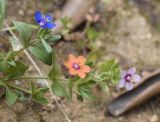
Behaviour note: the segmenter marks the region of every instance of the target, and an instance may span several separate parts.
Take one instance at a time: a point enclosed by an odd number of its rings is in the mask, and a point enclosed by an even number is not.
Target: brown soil
[[[101,2],[98,6],[98,10],[100,11],[101,17],[100,21],[95,25],[96,29],[104,32],[104,36],[99,40],[97,40],[97,44],[104,52],[103,59],[108,59],[112,57],[116,57],[119,61],[123,68],[124,64],[131,66],[133,65],[137,67],[139,71],[150,71],[158,69],[157,67],[160,66],[160,39],[159,30],[154,26],[152,26],[152,22],[147,18],[151,18],[152,13],[159,11],[160,13],[160,3],[156,0],[151,1],[147,0],[142,0],[147,2],[156,8],[156,11],[146,11],[145,7],[138,3],[133,0],[114,0],[106,5]],[[104,93],[97,89],[94,89],[97,99],[94,101],[88,100],[84,100],[83,103],[76,100],[76,96],[71,104],[64,99],[59,99],[60,104],[69,115],[73,122],[160,122],[160,100],[159,96],[147,101],[142,105],[129,112],[123,116],[116,118],[114,118],[107,114],[106,116],[104,115],[107,105],[112,99],[118,95],[120,91],[116,91],[116,86],[112,84],[110,94]],[[2,97],[0,103],[0,122],[65,122],[65,119],[54,102],[52,104],[45,106],[40,106],[33,103],[26,103],[18,102],[12,107],[8,107]],[[44,1],[18,0],[7,1],[7,18],[14,18],[17,20],[33,23],[33,15],[36,9],[52,12],[54,11],[56,16],[59,11],[57,5],[61,5],[63,2],[63,0],[54,2],[51,0]],[[55,49],[63,57],[63,52],[69,52],[77,50],[75,46],[74,42],[67,42],[63,41],[56,45],[61,46]],[[2,36],[4,34],[0,34],[0,43],[1,41],[0,49],[4,51],[8,50],[8,43],[5,42]],[[53,3],[57,3],[56,5]]]

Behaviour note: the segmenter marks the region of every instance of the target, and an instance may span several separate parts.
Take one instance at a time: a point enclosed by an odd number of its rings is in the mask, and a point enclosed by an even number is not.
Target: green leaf
[[[3,61],[1,62],[0,63],[0,72],[6,72],[8,68],[8,63],[4,61]]]
[[[6,61],[13,60],[14,60],[16,55],[18,51],[12,51],[8,52],[5,58]]]
[[[35,88],[35,93],[37,93],[42,96],[47,92],[48,92],[49,88],[37,88],[36,90]]]
[[[58,96],[59,96],[63,97],[61,96],[66,97],[68,98],[68,95],[66,90],[63,85],[62,85],[58,82],[57,81],[53,81],[51,88],[52,88],[52,92]]]
[[[11,90],[7,90],[6,95],[7,102],[10,107],[12,105],[17,101],[18,97],[15,93],[10,91]]]
[[[1,79],[0,82],[0,86],[1,86],[5,87],[6,91],[6,99],[9,106],[13,105],[16,101],[18,98],[18,97],[15,93],[11,91],[5,83],[5,81],[4,83]]]
[[[86,29],[88,30],[86,31],[88,39],[91,41],[95,41],[100,35],[101,33],[96,31],[94,28],[90,27]]]
[[[68,95],[67,91],[61,83],[60,85],[60,82],[57,78],[61,77],[60,76],[59,66],[56,60],[56,56],[53,51],[52,56],[52,67],[48,75],[49,77],[53,82],[51,88],[52,88],[52,92],[58,96],[60,96],[67,97],[68,99]]]
[[[40,28],[38,32],[37,37],[45,37],[45,35],[47,35],[51,33],[51,30],[49,29],[44,29]]]
[[[87,64],[90,68],[91,67],[95,64],[92,62],[87,62],[86,66]]]
[[[100,67],[100,70],[104,72],[107,72],[112,70],[113,65],[115,65],[115,59],[110,59],[112,60],[108,60],[102,63]]]
[[[0,61],[3,61],[4,60],[4,56],[3,53],[0,52]]]
[[[59,76],[60,78],[60,67],[58,63],[57,64],[56,56],[54,52],[52,52],[52,67],[48,75],[49,77],[52,81],[56,81]]]
[[[34,83],[32,82],[31,81],[30,86],[32,88],[30,88],[32,92],[32,100],[37,103],[40,104],[47,104],[48,102],[48,101],[44,96],[44,95],[48,90],[48,88],[37,88],[36,90]]]
[[[7,86],[4,81],[0,80],[0,86],[4,86],[3,87],[7,88]]]
[[[71,79],[69,80],[67,86],[68,84],[68,90],[69,100],[72,101],[72,91],[73,85],[73,81]]]
[[[120,70],[118,69],[116,69],[112,71],[112,75],[113,73],[111,81],[113,83],[118,83],[120,79]]]
[[[71,28],[71,18],[67,17],[64,17],[60,19],[60,20],[64,27],[64,29],[68,29]]]
[[[30,83],[29,83],[32,94],[34,94],[35,90],[36,89],[34,84],[32,80]]]
[[[100,58],[101,54],[100,50],[92,50],[87,56],[87,63],[91,62],[94,63]]]
[[[45,35],[44,39],[48,42],[56,42],[62,38],[62,36],[60,35],[46,34],[48,35]]]
[[[109,88],[106,82],[102,82],[100,85],[101,88],[103,92],[108,93],[109,93]]]
[[[115,60],[116,59],[113,59],[106,61],[101,64],[100,67],[100,71],[104,74],[103,77],[103,78],[106,77],[106,78],[111,80],[112,83],[117,83],[120,79],[120,72],[118,64]]]
[[[78,85],[78,92],[79,92],[81,96],[92,99],[96,99],[95,98],[92,93],[91,90],[91,88],[86,84],[82,84]]]
[[[48,102],[48,100],[42,96],[37,94],[38,95],[32,95],[32,100],[37,103],[40,104],[47,104]]]
[[[50,45],[42,38],[41,37],[41,41],[47,52],[50,53],[52,52],[52,49]]]
[[[72,22],[71,18],[67,17],[64,17],[60,19],[61,22],[64,28],[62,31],[62,34],[67,34],[70,30],[72,27],[71,20]]]
[[[2,27],[4,19],[5,13],[5,0],[0,0],[0,29]]]
[[[44,47],[42,43],[38,43],[32,46],[29,46],[29,49],[34,56],[44,63],[48,65],[52,65],[52,53],[48,53]]]
[[[31,38],[33,29],[32,25],[24,23],[25,22],[21,22],[12,20],[13,23],[15,27],[19,33],[23,44],[24,46],[28,46],[29,42]]]
[[[83,79],[79,79],[77,82],[77,84],[81,84],[92,85],[96,83],[93,78],[92,76],[89,76]]]
[[[29,67],[24,64],[20,62],[14,62],[17,64],[14,66],[11,65],[8,69],[7,68],[6,75],[9,79],[10,78],[16,77],[24,75],[25,72],[28,68]]]
[[[16,66],[16,64],[14,60],[10,60],[12,61],[7,61],[7,63],[11,66],[17,67]]]

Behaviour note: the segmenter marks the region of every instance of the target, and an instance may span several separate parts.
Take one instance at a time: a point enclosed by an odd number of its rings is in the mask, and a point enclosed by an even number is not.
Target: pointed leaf
[[[8,66],[7,62],[3,61],[1,62],[0,63],[0,72],[6,72],[8,68]]]
[[[21,76],[23,75],[28,68],[29,67],[24,64],[20,62],[14,62],[17,64],[14,66],[11,65],[8,69],[7,68],[6,75],[9,79],[10,78]]]
[[[87,84],[81,84],[79,85],[78,86],[78,92],[79,92],[81,96],[92,99],[96,99],[95,98],[92,93],[90,87],[89,88]]]
[[[103,92],[108,93],[109,93],[109,88],[106,82],[102,82],[100,85],[101,88]]]
[[[6,95],[7,102],[9,106],[13,105],[16,101],[18,98],[18,97],[15,93],[10,91],[11,90],[7,90]]]
[[[52,52],[52,49],[50,45],[42,38],[41,37],[41,41],[47,52],[50,53]]]
[[[115,60],[116,59],[110,59],[112,60],[108,60],[104,62],[100,65],[100,70],[103,74],[103,78],[107,77],[105,78],[108,78],[105,80],[109,80],[110,79],[112,83],[117,83],[120,79],[120,72],[118,64]]]
[[[48,100],[42,96],[37,94],[38,95],[33,95],[32,98],[33,101],[39,104],[43,104],[41,105],[46,104],[48,103]]]
[[[34,56],[44,63],[48,65],[52,65],[52,54],[47,52],[42,43],[39,43],[32,46],[29,46],[29,49]]]
[[[55,81],[54,80],[51,87],[53,92],[53,93],[57,95],[57,96],[61,96],[69,98],[68,97],[68,95],[66,89],[65,90],[64,86],[62,86],[59,82]]]
[[[32,35],[33,28],[32,25],[24,23],[25,22],[21,22],[12,20],[13,23],[15,27],[19,33],[23,44],[24,46],[28,46],[30,39]]]
[[[68,82],[68,88],[69,100],[72,101],[72,94],[73,82],[74,81],[70,80]]]
[[[56,54],[55,56],[54,52],[52,52],[52,67],[48,75],[49,77],[52,81],[56,81],[57,78],[60,77],[60,67],[56,60]]]
[[[6,91],[6,99],[9,106],[13,105],[16,101],[18,98],[18,97],[15,93],[11,91],[5,83],[5,81],[4,83],[1,79],[0,82],[0,86],[1,86],[5,87]]]
[[[62,36],[61,35],[57,35],[49,34],[44,37],[47,42],[56,42],[61,39]]]
[[[87,29],[87,38],[91,41],[95,41],[101,34],[101,33],[96,31],[94,28],[90,27],[88,28]]]

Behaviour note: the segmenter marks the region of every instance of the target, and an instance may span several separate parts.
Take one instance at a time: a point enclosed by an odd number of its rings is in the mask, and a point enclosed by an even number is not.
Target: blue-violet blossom
[[[39,25],[41,28],[46,29],[51,29],[55,27],[56,26],[54,22],[53,21],[52,15],[51,17],[49,14],[43,14],[39,11],[36,11],[34,16],[36,21]]]
[[[133,88],[133,82],[137,82],[140,81],[141,77],[137,74],[136,73],[136,68],[135,67],[131,67],[133,68],[129,68],[126,72],[126,70],[121,70],[121,79],[119,83],[119,88],[126,87],[127,90],[132,90]]]

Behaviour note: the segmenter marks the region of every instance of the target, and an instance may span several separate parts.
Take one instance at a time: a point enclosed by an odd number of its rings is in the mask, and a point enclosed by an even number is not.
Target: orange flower
[[[81,78],[85,78],[86,74],[86,73],[90,72],[90,67],[86,65],[85,66],[86,58],[82,56],[75,57],[72,53],[71,55],[70,53],[68,61],[67,61],[63,64],[68,68],[71,75],[77,75]]]

